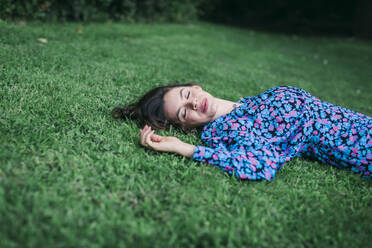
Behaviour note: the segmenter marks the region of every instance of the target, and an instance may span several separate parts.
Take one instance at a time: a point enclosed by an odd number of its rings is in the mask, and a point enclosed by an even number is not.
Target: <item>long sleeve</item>
[[[197,146],[193,156],[193,160],[206,163],[220,167],[222,170],[230,174],[234,174],[238,178],[252,180],[260,180],[264,179],[270,181],[274,179],[277,169],[280,168],[279,154],[275,150],[271,144],[261,146],[259,150],[250,149],[246,150],[237,149],[231,151],[227,150],[223,145],[215,148],[211,148],[203,146]]]
[[[291,87],[277,87],[256,96],[242,99],[237,103],[242,103],[240,106],[234,109],[228,114],[221,116],[212,122],[204,126],[201,138],[206,146],[197,146],[193,156],[194,160],[210,164],[219,167],[224,171],[230,174],[234,174],[238,178],[252,180],[273,180],[278,169],[282,168],[285,162],[295,157],[299,157],[304,148],[305,137],[302,134],[302,125],[308,117],[305,116],[306,112],[304,101],[312,95],[303,90]]]
[[[372,141],[368,133],[372,125],[372,119],[364,115],[320,100],[304,90],[293,87],[276,87],[256,96],[244,98],[237,102],[242,105],[232,110],[229,114],[221,116],[204,126],[201,137],[206,146],[197,146],[193,156],[194,160],[210,164],[220,168],[229,174],[241,179],[256,180],[273,180],[277,171],[283,167],[284,163],[296,157],[309,157],[325,163],[329,163],[339,167],[347,167],[367,178],[371,178],[372,172],[372,158],[371,147]]]

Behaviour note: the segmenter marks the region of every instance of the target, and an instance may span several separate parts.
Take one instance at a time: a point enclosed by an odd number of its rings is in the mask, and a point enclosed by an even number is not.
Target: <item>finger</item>
[[[152,131],[151,129],[148,129],[144,132],[143,137],[143,143],[146,145],[148,145],[146,141],[147,140],[149,135]]]
[[[153,142],[151,140],[151,135],[153,134],[154,130],[153,130],[149,132],[146,137],[146,144],[152,148]]]
[[[143,138],[143,143],[145,147],[146,145],[146,148],[149,144],[148,145],[147,140],[148,134],[152,131],[148,131],[148,130],[144,133]]]
[[[152,141],[156,142],[160,142],[161,138],[160,140],[160,136],[155,135],[157,134],[152,134],[150,138],[151,138]]]
[[[144,146],[146,146],[146,141],[145,143],[146,137],[146,135],[150,130],[147,129],[145,130],[141,133],[141,144]]]
[[[162,138],[162,136],[160,136],[154,133],[155,134],[151,135],[151,139],[156,142],[160,142]]]
[[[147,131],[147,130],[151,130],[151,127],[150,127],[146,125],[144,130]]]
[[[144,142],[144,138],[143,131],[140,136],[140,141],[141,145],[145,146],[143,145],[145,145]]]
[[[146,125],[141,129],[140,130],[141,133],[147,129]]]

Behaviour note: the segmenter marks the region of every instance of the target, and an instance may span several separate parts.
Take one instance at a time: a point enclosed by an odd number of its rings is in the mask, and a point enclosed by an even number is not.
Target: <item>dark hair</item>
[[[184,131],[188,131],[186,127],[180,126],[170,120],[167,120],[164,114],[164,107],[163,109],[164,102],[163,98],[166,93],[171,89],[177,87],[193,86],[194,84],[186,83],[188,84],[182,84],[176,83],[170,85],[157,87],[151,90],[141,97],[138,101],[127,106],[123,107],[118,106],[113,109],[111,114],[114,119],[131,119],[137,121],[142,126],[146,124],[150,126],[153,129],[161,129],[168,130],[171,124],[177,127],[179,127]]]

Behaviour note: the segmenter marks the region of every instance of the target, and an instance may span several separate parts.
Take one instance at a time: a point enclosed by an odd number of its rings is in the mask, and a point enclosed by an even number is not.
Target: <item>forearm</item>
[[[195,151],[196,147],[197,146],[193,145],[183,142],[181,142],[179,146],[176,147],[175,152],[180,155],[183,156],[190,158],[192,158]]]
[[[166,136],[162,136],[154,134],[154,130],[150,130],[152,128],[146,125],[144,129],[140,129],[141,137],[141,143],[143,146],[148,147],[156,151],[167,152],[173,152],[186,157],[192,158],[194,153],[196,149],[196,146],[183,142],[176,137]]]
[[[252,150],[244,151],[237,149],[230,151],[223,147],[213,148],[202,146],[197,146],[196,150],[194,151],[193,160],[202,162],[218,166],[224,171],[235,175],[238,179],[259,180],[264,179],[271,181],[274,177],[279,166],[279,156],[276,151],[273,150],[271,146],[265,147],[265,154],[261,151]]]

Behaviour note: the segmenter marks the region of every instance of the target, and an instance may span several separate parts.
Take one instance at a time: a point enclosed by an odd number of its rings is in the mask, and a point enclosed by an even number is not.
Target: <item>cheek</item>
[[[193,114],[190,114],[187,120],[188,121],[196,121],[200,120],[201,117],[197,114],[195,113],[191,113]]]

